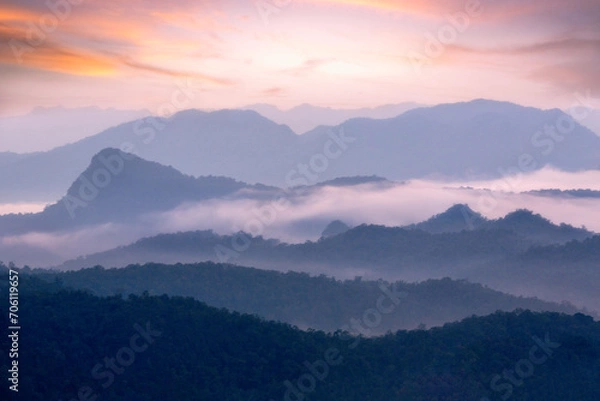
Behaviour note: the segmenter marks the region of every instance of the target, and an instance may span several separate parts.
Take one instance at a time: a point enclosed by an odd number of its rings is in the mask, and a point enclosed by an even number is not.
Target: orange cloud
[[[193,72],[184,72],[155,66],[142,63],[126,58],[121,58],[122,64],[135,69],[152,73],[174,77],[192,77],[203,81],[221,85],[232,85],[233,81],[228,79],[215,77],[205,74]]]
[[[0,23],[4,23],[21,22],[31,20],[37,17],[38,15],[37,13],[18,7],[12,6],[5,4],[0,4]]]
[[[185,72],[174,70],[164,65],[193,53],[196,60],[200,57],[199,50],[212,57],[219,53],[206,41],[198,39],[197,35],[210,27],[216,27],[209,16],[191,12],[192,8],[203,7],[202,3],[195,2],[187,5],[177,2],[178,6],[191,6],[187,11],[174,9],[171,4],[147,2],[139,5],[108,0],[104,1],[88,1],[72,7],[68,15],[60,19],[58,26],[50,32],[39,26],[40,16],[51,15],[51,11],[42,4],[34,4],[37,9],[29,9],[19,4],[0,6],[0,39],[8,45],[0,47],[0,62],[38,69],[78,75],[100,76],[116,74],[125,67],[160,75],[193,77],[202,81],[222,85],[230,85],[232,81],[199,72]],[[42,40],[27,41],[32,24],[43,32]],[[195,32],[186,34],[186,30]]]
[[[13,37],[8,45],[0,48],[0,62],[7,64],[22,64],[30,68],[84,76],[104,76],[114,74],[117,68],[114,62],[108,57],[62,48],[52,43],[45,43],[37,47],[31,46],[22,41],[15,41]],[[0,30],[0,39],[3,36]]]

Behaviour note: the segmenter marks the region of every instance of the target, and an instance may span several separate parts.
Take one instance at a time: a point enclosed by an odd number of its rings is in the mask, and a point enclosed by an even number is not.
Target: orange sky
[[[510,101],[544,108],[569,106],[576,101],[574,92],[589,92],[600,98],[600,2],[596,0],[436,0],[272,0],[162,1],[72,0],[28,1],[4,0],[0,5],[0,115],[24,113],[37,106],[93,106],[133,109],[146,108],[154,112],[171,99],[182,80],[194,88],[194,97],[185,107],[212,108],[238,107],[255,103],[270,103],[285,109],[302,103],[347,108],[413,101],[430,104],[484,98]]]

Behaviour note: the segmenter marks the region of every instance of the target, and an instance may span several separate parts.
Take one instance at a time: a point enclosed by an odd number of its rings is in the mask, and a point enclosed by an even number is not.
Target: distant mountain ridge
[[[540,215],[525,209],[516,210],[499,219],[491,220],[474,211],[468,205],[457,204],[440,214],[434,216],[423,222],[407,226],[434,234],[457,232],[468,230],[486,229],[491,230],[510,230],[515,232],[531,241],[541,244],[550,243],[563,243],[573,240],[583,240],[590,237],[593,233],[583,228],[578,228],[565,224],[556,225]]]
[[[467,205],[455,205],[446,212],[435,216],[425,222],[405,227],[391,227],[364,225],[340,231],[337,235],[321,238],[318,242],[290,245],[276,240],[248,235],[218,235],[210,230],[161,235],[142,239],[130,245],[65,262],[60,268],[74,269],[99,265],[110,267],[120,267],[127,264],[158,262],[164,263],[195,262],[206,260],[236,262],[272,268],[283,262],[304,264],[335,263],[348,267],[371,266],[377,270],[410,265],[442,265],[461,260],[467,264],[482,257],[501,258],[519,255],[533,245],[563,244],[569,241],[590,238],[595,233],[565,225],[557,226],[543,218],[528,211],[517,211],[497,220],[482,219],[478,226],[468,227],[462,215],[457,215],[457,211]],[[248,243],[247,250],[238,253],[228,246],[236,240],[240,241],[243,236]],[[459,230],[460,218],[465,228]],[[451,226],[446,223],[449,217],[453,220]]]
[[[289,127],[275,123],[253,111],[225,110],[207,113],[196,110],[182,111],[167,119],[151,117],[126,123],[75,143],[0,165],[0,186],[6,190],[0,195],[0,202],[43,200],[48,201],[60,197],[93,156],[106,147],[118,148],[174,168],[193,176],[225,176],[249,183],[261,183],[283,187],[310,185],[340,177],[376,175],[395,181],[403,181],[414,178],[490,178],[502,176],[514,170],[531,171],[550,165],[568,172],[598,168],[600,159],[600,137],[574,121],[560,110],[539,110],[508,103],[480,100],[410,110],[396,117],[382,120],[354,118],[335,126],[323,126],[298,136]],[[568,135],[556,131],[568,123]],[[544,127],[554,127],[554,131],[545,131]]]
[[[265,104],[256,104],[247,106],[242,108],[253,110],[274,121],[288,126],[298,134],[302,134],[310,131],[319,126],[333,126],[338,125],[349,119],[360,117],[378,119],[382,119],[395,117],[411,109],[424,106],[413,102],[404,102],[406,103],[384,105],[373,108],[345,109],[338,109],[327,107],[320,107],[307,104],[302,104],[285,111],[271,105]]]
[[[37,107],[29,113],[24,115],[5,117],[0,117],[0,151],[9,150],[19,153],[27,153],[45,151],[97,134],[111,127],[130,121],[150,115],[148,110],[118,110],[113,108],[103,109],[96,107],[67,108],[61,107]]]
[[[294,270],[315,273],[326,273],[339,278],[358,276],[393,280],[418,281],[430,278],[449,277],[481,283],[504,292],[537,297],[558,302],[566,300],[600,313],[600,296],[597,291],[600,281],[598,235],[588,231],[565,225],[555,225],[528,211],[517,211],[497,220],[487,220],[477,228],[457,230],[455,225],[433,226],[430,219],[428,229],[438,232],[444,227],[453,231],[432,233],[411,227],[387,227],[371,225],[361,225],[335,235],[322,238],[318,241],[292,245],[243,233],[232,235],[218,235],[210,231],[188,232],[168,234],[142,239],[130,245],[64,262],[58,269],[78,269],[97,265],[116,267],[139,263],[192,263],[209,261],[233,263],[280,271]],[[450,209],[449,215],[455,214],[458,207]],[[439,216],[432,221],[445,221]]]
[[[462,204],[455,204],[443,213],[433,216],[427,220],[407,227],[422,230],[434,234],[438,233],[459,232],[466,229],[471,230],[479,228],[487,222],[487,219],[480,214],[472,210],[468,205]]]
[[[26,155],[19,160],[0,168],[0,186],[8,190],[0,194],[0,201],[39,199],[39,194],[44,194],[45,200],[53,200],[63,196],[71,184],[88,165],[91,158],[105,148],[115,148],[164,165],[173,167],[187,174],[198,176],[212,175],[234,177],[249,176],[242,171],[254,171],[254,177],[273,170],[290,159],[288,153],[294,148],[296,136],[289,128],[278,125],[251,111],[225,110],[209,113],[196,110],[185,110],[168,119],[151,117],[122,124],[72,144],[62,146],[47,152]]]
[[[348,225],[343,222],[339,220],[335,220],[330,223],[327,226],[323,231],[321,235],[321,239],[326,238],[337,235],[342,234],[348,231],[350,228]]]

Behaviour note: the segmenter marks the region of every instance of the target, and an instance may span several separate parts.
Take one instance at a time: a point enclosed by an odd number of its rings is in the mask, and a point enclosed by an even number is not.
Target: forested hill
[[[59,282],[68,287],[88,290],[97,295],[103,296],[119,294],[126,296],[130,294],[140,295],[145,291],[152,295],[168,295],[191,296],[212,306],[223,307],[240,312],[255,314],[266,318],[294,324],[300,327],[334,331],[340,328],[352,318],[360,318],[363,311],[375,307],[385,288],[401,295],[402,305],[389,315],[376,327],[372,328],[370,332],[384,334],[387,330],[412,329],[422,325],[429,327],[461,319],[473,315],[487,315],[498,310],[511,311],[519,308],[537,311],[578,312],[572,305],[547,302],[534,298],[526,298],[513,296],[462,280],[440,279],[417,283],[369,281],[356,278],[352,280],[340,281],[323,275],[311,276],[305,273],[268,271],[245,267],[207,262],[187,265],[166,265],[158,264],[134,265],[121,269],[106,269],[99,267],[64,273],[36,270],[37,276],[51,283]]]
[[[145,295],[141,296],[100,298],[81,292],[41,290],[39,281],[24,278],[21,283],[21,321],[19,361],[20,379],[18,399],[30,401],[65,400],[147,401],[182,400],[295,400],[452,401],[509,399],[535,401],[597,401],[600,396],[600,324],[581,314],[571,316],[552,313],[515,312],[468,319],[431,330],[402,331],[371,339],[359,338],[346,333],[327,334],[317,331],[302,331],[291,326],[216,309],[189,298]],[[9,362],[7,353],[1,352],[0,367],[6,373]],[[0,387],[0,399],[10,400],[7,384]],[[8,336],[1,336],[0,345],[5,351],[10,345]],[[1,303],[0,312],[6,316],[8,303]],[[6,285],[0,291],[6,299]]]

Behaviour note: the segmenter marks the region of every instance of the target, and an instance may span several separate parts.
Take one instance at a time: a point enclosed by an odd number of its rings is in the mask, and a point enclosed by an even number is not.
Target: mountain
[[[245,189],[244,197],[248,198],[270,189],[264,186],[251,186],[229,178],[209,176],[197,178],[183,174],[173,168],[145,160],[117,149],[106,148],[93,157],[90,164],[72,184],[60,201],[48,206],[41,213],[22,215],[8,215],[0,216],[0,235],[17,235],[29,232],[46,232],[59,231],[71,228],[108,223],[121,223],[135,222],[138,217],[147,213],[170,210],[184,203],[224,197]]]
[[[185,232],[141,239],[130,245],[90,255],[63,263],[59,269],[77,269],[99,265],[110,267],[122,267],[130,264],[155,262],[172,264],[210,261],[233,263],[284,272],[290,270],[319,274],[328,274],[338,278],[361,276],[366,278],[411,281],[447,277],[485,284],[494,289],[512,294],[538,297],[556,302],[567,300],[579,306],[585,306],[594,311],[600,311],[600,297],[597,291],[600,279],[597,261],[592,258],[582,260],[572,250],[572,242],[565,243],[571,236],[590,247],[595,243],[581,237],[592,238],[593,233],[567,226],[556,226],[526,211],[518,211],[500,219],[487,221],[478,228],[459,231],[434,233],[412,228],[361,225],[337,235],[299,244],[289,244],[241,233],[233,235],[218,235],[209,231]],[[535,260],[523,259],[527,252],[544,245],[552,245],[565,257],[559,258],[544,254]],[[574,272],[566,280],[566,271]]]
[[[413,227],[389,227],[364,224],[344,231],[334,236],[323,237],[317,242],[308,241],[301,244],[289,244],[243,233],[232,235],[219,235],[209,230],[160,235],[141,239],[130,245],[65,262],[60,268],[75,269],[100,265],[111,267],[121,267],[128,264],[156,262],[168,263],[195,262],[204,260],[240,262],[279,270],[280,264],[307,267],[313,265],[331,266],[338,265],[337,273],[343,274],[342,266],[349,271],[356,268],[358,272],[391,271],[410,273],[419,265],[431,269],[461,264],[465,267],[479,262],[515,257],[533,246],[559,244],[572,240],[581,240],[592,237],[595,233],[565,225],[557,226],[539,216],[527,211],[517,211],[497,220],[485,220],[478,228],[458,231],[456,226],[465,221],[459,210],[466,205],[457,205],[425,222],[434,232],[429,232]],[[458,222],[448,226],[446,216],[454,216]],[[440,220],[443,224],[433,225]]]
[[[302,134],[311,130],[319,126],[333,126],[338,125],[349,119],[362,117],[365,118],[382,119],[395,117],[413,108],[421,107],[421,105],[411,102],[386,105],[371,108],[347,109],[335,109],[327,107],[320,107],[307,104],[300,105],[288,110],[283,111],[274,106],[266,104],[257,104],[244,107],[244,109],[254,110],[267,118],[280,124],[284,124],[288,126],[298,134]]]
[[[522,255],[523,262],[545,262],[552,259],[569,263],[592,263],[599,260],[600,256],[600,235],[596,235],[581,241],[574,240],[562,245],[553,244],[555,245],[538,246],[530,248],[527,252]]]
[[[246,182],[288,187],[311,185],[339,177],[366,176],[374,175],[397,181],[419,178],[486,178],[501,177],[515,172],[532,171],[550,165],[562,170],[573,171],[598,168],[600,157],[600,137],[573,121],[560,110],[541,110],[508,103],[485,100],[471,101],[410,110],[397,117],[381,120],[362,118],[352,119],[336,126],[323,126],[302,135],[297,135],[287,126],[277,124],[253,111],[225,110],[208,113],[195,110],[182,111],[167,119],[150,117],[117,126],[94,136],[47,152],[29,155],[23,159],[0,167],[0,202],[52,200],[61,196],[94,154],[107,147],[118,148],[194,176],[216,175],[229,177]]]
[[[517,210],[495,220],[489,220],[473,210],[467,205],[457,204],[440,214],[434,216],[423,222],[407,226],[409,228],[422,230],[433,234],[459,232],[463,230],[505,230],[510,231],[525,239],[531,244],[552,244],[565,243],[572,240],[583,240],[590,237],[593,233],[583,228],[577,228],[566,224],[556,225],[542,216],[525,209]]]
[[[538,244],[563,243],[573,240],[583,240],[590,237],[591,233],[585,229],[571,226],[564,223],[558,226],[543,217],[528,210],[523,209],[512,212],[502,218],[483,225],[486,228],[505,229],[514,231]]]
[[[330,223],[327,226],[323,231],[321,235],[321,238],[326,238],[337,235],[341,234],[349,230],[350,228],[348,225],[343,222],[339,220],[335,220]]]
[[[517,297],[495,291],[477,284],[447,279],[425,281],[418,283],[371,281],[356,279],[341,281],[324,276],[310,276],[306,273],[266,271],[252,268],[210,263],[166,265],[154,263],[110,269],[98,267],[70,272],[59,273],[48,270],[33,270],[34,276],[50,283],[59,282],[67,287],[86,290],[98,296],[141,294],[147,291],[152,295],[191,296],[212,306],[245,313],[255,314],[267,319],[285,322],[304,328],[309,328],[333,332],[352,318],[356,311],[367,310],[380,295],[382,286],[400,294],[404,307],[376,328],[372,329],[373,334],[384,334],[387,330],[414,329],[420,325],[437,326],[474,315],[484,316],[498,310],[511,311],[520,308],[535,311],[553,311],[572,314],[579,311],[571,305],[545,302],[538,299]]]
[[[105,148],[116,148],[143,158],[173,167],[187,174],[198,176],[216,175],[251,179],[246,182],[259,182],[259,177],[275,178],[285,176],[285,165],[291,169],[293,158],[288,155],[297,147],[297,136],[287,127],[278,125],[251,111],[224,110],[210,113],[193,110],[180,112],[167,119],[151,117],[130,122],[106,130],[94,136],[45,152],[29,155],[23,159],[0,168],[0,187],[6,189],[0,195],[0,202],[39,200],[51,201],[62,196],[85,168],[93,156]]]
[[[449,401],[506,398],[552,401],[566,400],[595,401],[600,393],[600,324],[588,316],[520,311],[471,318],[430,330],[399,331],[375,338],[368,338],[369,330],[404,306],[401,302],[380,304],[380,312],[373,306],[365,311],[361,310],[338,333],[328,334],[318,331],[303,331],[291,326],[214,308],[189,298],[161,296],[142,296],[98,298],[83,292],[61,291],[23,277],[21,283],[23,307],[18,316],[29,328],[19,331],[19,398],[33,401],[53,399],[153,400],[350,400],[395,400]],[[0,366],[7,371],[11,365],[8,351],[0,354]],[[0,388],[1,399],[11,400],[9,383]],[[0,338],[1,349],[10,349],[12,338],[5,335]],[[2,303],[0,312],[8,314],[8,303]],[[5,299],[9,294],[3,284],[0,291]]]
[[[599,136],[600,136],[600,109],[589,109],[589,115],[585,118],[581,119],[581,124],[588,128]]]
[[[22,154],[11,152],[0,152],[0,167],[14,163],[18,161],[28,156],[26,154]]]
[[[463,230],[471,230],[479,228],[488,220],[482,216],[482,215],[472,210],[468,205],[462,204],[455,204],[443,213],[434,216],[425,221],[408,226],[406,227],[422,230],[433,234],[442,233],[459,232]]]
[[[25,115],[6,117],[0,117],[0,151],[9,150],[20,153],[26,153],[46,151],[94,135],[111,127],[150,115],[148,110],[131,110],[103,109],[96,107],[72,108],[54,107],[48,108],[38,107]]]
[[[377,175],[398,181],[414,178],[483,178],[500,177],[519,172],[528,172],[547,166],[569,171],[600,168],[600,137],[573,121],[571,117],[557,109],[543,110],[519,106],[511,103],[482,100],[475,100],[467,103],[448,104],[410,110],[395,118],[382,120],[353,119],[333,128],[321,127],[302,135],[310,149],[309,154],[314,154],[322,148],[328,131],[343,132],[346,137],[352,139],[343,155],[330,164],[326,176]]]

